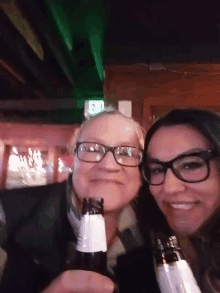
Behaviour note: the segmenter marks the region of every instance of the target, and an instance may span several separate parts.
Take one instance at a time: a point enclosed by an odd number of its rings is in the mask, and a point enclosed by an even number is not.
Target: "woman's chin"
[[[192,225],[188,224],[176,225],[170,224],[171,229],[176,233],[179,234],[186,236],[190,236],[194,234],[198,229],[198,227],[193,227]]]

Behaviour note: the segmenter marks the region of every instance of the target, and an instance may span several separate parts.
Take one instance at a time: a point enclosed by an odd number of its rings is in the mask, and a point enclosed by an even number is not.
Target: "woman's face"
[[[120,209],[129,203],[136,196],[141,184],[141,177],[138,167],[127,167],[117,164],[112,153],[108,152],[100,162],[94,163],[83,162],[79,160],[75,153],[73,168],[73,185],[80,200],[81,198],[88,197],[100,197],[104,198],[104,207],[105,211],[115,211]],[[108,146],[131,146],[139,148],[139,141],[133,125],[123,117],[109,115],[111,116],[102,116],[92,121],[84,129],[79,139],[79,142],[93,142],[102,144]]]
[[[173,230],[182,234],[189,235],[198,230],[213,214],[220,205],[220,189],[219,172],[216,159],[210,160],[210,175],[206,180],[198,183],[186,183],[177,178],[169,168],[167,171],[164,183],[161,185],[156,186],[150,185],[150,192],[154,197],[158,205],[166,217],[170,226]],[[148,146],[147,155],[152,158],[157,159],[163,162],[169,161],[186,152],[200,149],[201,150],[207,150],[212,149],[207,139],[194,129],[187,126],[181,126],[162,127],[154,134]]]

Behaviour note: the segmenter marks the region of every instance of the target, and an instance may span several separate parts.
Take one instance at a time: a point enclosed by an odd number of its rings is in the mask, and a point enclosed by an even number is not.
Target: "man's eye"
[[[126,150],[121,150],[117,152],[118,155],[126,157],[134,157],[134,155],[132,151]]]
[[[88,152],[95,152],[100,153],[101,151],[101,149],[93,147],[89,147],[85,150]]]
[[[140,155],[139,151],[137,149],[128,147],[129,148],[125,148],[119,149],[117,150],[117,154],[121,156],[130,157],[134,158],[135,157],[139,157]]]
[[[124,150],[116,152],[118,153],[118,155],[122,156],[126,156],[130,157],[133,155],[131,154],[127,151]]]
[[[100,153],[101,151],[101,149],[99,147],[91,145],[83,145],[80,147],[80,151],[83,152],[89,152],[91,153],[96,152]]]

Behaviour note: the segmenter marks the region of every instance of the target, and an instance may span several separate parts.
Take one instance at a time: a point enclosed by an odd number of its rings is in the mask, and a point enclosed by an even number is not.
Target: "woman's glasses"
[[[195,183],[200,182],[206,180],[209,176],[210,172],[210,168],[209,161],[218,155],[215,150],[206,150],[204,151],[196,152],[189,154],[185,155],[181,155],[172,160],[168,162],[161,162],[155,159],[149,159],[145,162],[143,162],[142,171],[144,177],[147,182],[151,185],[160,185],[164,183],[166,173],[168,168],[170,168],[177,178],[185,182],[191,183]]]
[[[80,142],[76,144],[75,153],[76,151],[77,155],[78,159],[84,162],[92,163],[96,163],[100,162],[109,151],[112,152],[113,155],[116,161],[119,165],[130,167],[135,167],[139,165],[141,161],[142,157],[142,152],[139,148],[128,146],[109,147],[98,143],[88,142]]]

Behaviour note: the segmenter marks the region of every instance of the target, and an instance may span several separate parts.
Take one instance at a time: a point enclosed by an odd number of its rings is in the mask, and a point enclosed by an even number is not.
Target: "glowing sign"
[[[85,103],[84,110],[84,114],[85,118],[87,118],[91,116],[95,115],[103,111],[104,109],[104,101],[102,100],[86,100]]]

